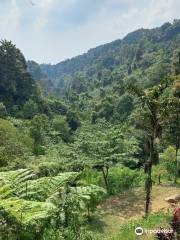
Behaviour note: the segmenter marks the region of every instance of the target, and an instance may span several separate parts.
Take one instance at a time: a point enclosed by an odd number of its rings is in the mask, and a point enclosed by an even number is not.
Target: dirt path
[[[143,188],[138,188],[127,191],[123,194],[119,196],[111,197],[98,207],[98,212],[101,217],[102,221],[106,223],[106,228],[108,232],[114,232],[118,229],[120,225],[130,220],[139,218],[144,215],[144,207],[145,199],[144,201],[145,193]],[[176,194],[180,194],[180,186],[162,185],[157,186],[153,186],[151,212],[157,212],[162,210],[165,211],[172,210],[175,206],[170,204],[165,201],[165,198]]]

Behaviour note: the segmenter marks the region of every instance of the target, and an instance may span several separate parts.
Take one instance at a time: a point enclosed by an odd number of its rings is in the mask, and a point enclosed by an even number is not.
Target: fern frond
[[[34,180],[30,180],[26,182],[26,188],[22,188],[20,192],[19,193],[19,197],[22,198],[41,201],[44,201],[53,194],[60,188],[66,184],[66,183],[70,183],[76,181],[76,180],[79,175],[79,173],[71,172],[65,172],[67,173],[62,173],[54,177],[45,177]]]
[[[13,199],[9,199],[1,200],[0,203],[0,207],[4,209],[8,214],[16,219],[16,221],[22,225],[32,225],[36,223],[36,222],[40,220],[49,218],[56,209],[56,207],[51,203],[44,202],[28,201],[21,199],[15,199],[11,198]]]
[[[35,176],[31,170],[25,169],[19,169],[21,170],[2,172],[0,174],[0,199],[7,198],[15,196],[19,196],[19,191],[24,188],[25,188],[26,184],[27,181],[34,178]]]

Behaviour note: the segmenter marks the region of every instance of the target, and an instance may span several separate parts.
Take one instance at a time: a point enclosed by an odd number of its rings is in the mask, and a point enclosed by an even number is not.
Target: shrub
[[[64,140],[65,142],[69,142],[68,141],[70,137],[70,130],[68,124],[65,119],[64,117],[60,116],[55,116],[52,122],[52,126],[56,134],[57,141],[58,143],[58,138],[60,138]]]
[[[165,166],[168,173],[170,177],[172,177],[176,175],[176,151],[174,147],[173,146],[169,146],[164,152],[162,155],[162,158],[164,161]]]
[[[174,213],[173,218],[170,224],[171,226],[172,227],[168,229],[171,230],[169,233],[165,233],[164,231],[161,230],[165,230],[161,227],[159,228],[160,232],[155,235],[155,238],[161,240],[173,240],[178,239],[176,240],[180,239],[180,208],[177,208]]]
[[[161,225],[165,228],[167,228],[170,218],[169,214],[159,212],[161,213],[152,214],[147,218],[142,219],[138,220],[135,220],[129,223],[124,225],[121,227],[119,235],[118,234],[117,238],[113,238],[113,240],[117,240],[119,239],[126,240],[124,239],[129,240],[136,239],[135,231],[136,227],[140,227],[148,229],[156,229]],[[142,235],[144,236],[141,236],[143,240],[147,239],[148,236],[145,234]]]
[[[167,181],[167,170],[165,164],[161,163],[155,166],[153,166],[152,174],[152,178],[155,183],[161,184],[161,182],[165,181],[163,182]]]
[[[33,118],[37,113],[38,115],[38,111],[39,111],[37,103],[30,99],[31,100],[26,101],[23,107],[23,114],[26,119],[30,119]]]
[[[0,118],[3,118],[7,116],[7,112],[6,107],[1,101],[0,104]]]
[[[101,173],[97,172],[99,171],[94,170],[90,167],[89,166],[85,166],[85,167],[82,173],[82,178],[81,182],[86,185],[94,184],[95,185],[101,185],[102,180],[102,176]]]
[[[0,167],[13,166],[22,165],[18,163],[21,163],[20,159],[26,159],[27,156],[31,154],[32,148],[32,140],[28,135],[24,134],[15,127],[14,126],[10,121],[6,120],[0,119]]]
[[[115,194],[120,193],[130,188],[140,186],[142,182],[143,184],[144,178],[144,176],[143,171],[133,170],[130,169],[125,167],[114,167],[110,169],[108,181],[110,194]]]

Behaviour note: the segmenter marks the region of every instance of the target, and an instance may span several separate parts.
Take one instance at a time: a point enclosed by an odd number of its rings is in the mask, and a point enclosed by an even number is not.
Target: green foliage
[[[48,96],[44,97],[42,103],[40,103],[41,112],[43,113],[47,113],[51,116],[55,115],[53,114],[59,115],[63,115],[63,116],[67,114],[68,108],[68,107],[62,99],[57,98],[53,96],[49,96],[47,97]]]
[[[24,134],[13,126],[13,124],[7,120],[0,119],[0,167],[4,167],[8,165],[14,167],[19,165],[19,166],[23,165],[22,161],[20,160],[25,159],[26,159],[27,155],[31,153],[32,149],[32,140],[28,135],[24,136]],[[18,163],[17,161],[18,158]]]
[[[133,100],[131,96],[126,93],[127,94],[122,95],[118,100],[118,101],[117,105],[115,109],[114,120],[115,121],[117,122],[118,121],[124,122],[130,114],[132,112],[133,108]]]
[[[76,134],[74,145],[73,147],[76,149],[76,154],[81,156],[82,160],[81,159],[82,163],[86,164],[91,163],[91,165],[98,165],[103,166],[107,164],[109,166],[119,163],[124,163],[130,161],[136,160],[134,155],[139,152],[138,142],[136,138],[130,134],[131,130],[126,129],[126,126],[112,125],[104,121],[100,121],[98,124],[94,125],[84,124],[81,128]]]
[[[20,169],[22,170],[0,172],[0,218],[1,223],[0,226],[1,233],[3,237],[8,236],[12,239],[16,238],[23,239],[36,239],[37,233],[39,236],[37,239],[44,239],[48,236],[53,240],[55,236],[62,237],[58,239],[92,239],[90,237],[82,227],[83,223],[83,216],[88,208],[88,214],[92,211],[94,211],[96,206],[102,199],[106,192],[104,189],[95,185],[82,186],[76,186],[80,175],[79,173],[69,172],[62,173],[53,177],[48,177],[36,178],[32,171],[25,169]],[[52,236],[48,235],[53,231]]]
[[[169,228],[169,226],[168,226],[171,219],[170,215],[166,213],[161,213],[150,214],[148,218],[143,218],[145,219],[132,221],[130,223],[122,225],[120,228],[119,234],[116,234],[118,235],[109,239],[112,240],[120,240],[118,239],[127,240],[133,240],[137,239],[137,234],[136,236],[135,231],[136,227],[142,227],[146,229],[157,229],[160,227]],[[147,239],[147,235],[145,235],[143,239]]]
[[[28,61],[28,70],[23,55],[11,42],[1,41],[0,46],[0,166],[4,171],[0,173],[0,239],[40,240],[89,240],[93,237],[86,232],[85,217],[89,220],[93,211],[106,195],[105,185],[109,194],[119,194],[130,188],[139,186],[145,181],[145,176],[140,168],[143,163],[148,174],[146,179],[147,203],[150,199],[152,179],[157,182],[161,173],[163,181],[167,180],[167,173],[178,176],[179,123],[179,31],[180,21],[176,21],[172,24],[168,23],[159,28],[148,30],[142,29],[129,34],[123,39],[91,50],[86,54],[63,62],[56,65],[39,65],[32,61]],[[163,214],[156,214],[145,220],[132,222],[128,225],[122,227],[116,239],[134,239],[134,226],[141,224],[148,227],[156,226],[157,221],[162,222],[162,218],[167,216]],[[162,154],[161,164],[156,167],[151,165],[159,163],[158,152],[171,144],[176,148],[170,147]],[[169,78],[171,71],[175,76]],[[129,93],[133,93],[136,97],[132,97]],[[151,160],[146,160],[149,155]],[[13,115],[17,118],[8,117]],[[57,97],[50,95],[54,93]],[[9,169],[20,169],[15,171]]]
[[[176,49],[173,53],[172,64],[172,69],[173,75],[179,75],[180,73],[180,48]]]
[[[167,162],[171,162],[172,163],[176,161],[176,155],[175,148],[173,146],[169,146],[164,152],[162,155],[162,158]]]
[[[34,79],[42,86],[45,91],[46,94],[47,92],[51,91],[52,85],[53,87],[53,82],[49,80],[47,76],[45,75],[47,74],[43,74],[41,70],[39,65],[36,62],[32,61],[27,61],[28,70],[31,75],[33,78]]]
[[[37,87],[34,81],[30,75],[27,70],[26,62],[20,50],[15,47],[11,42],[5,40],[0,42],[0,101],[4,103],[8,110],[14,115],[19,114],[14,110],[19,111],[27,100],[32,99],[38,99],[37,92]]]
[[[73,131],[77,130],[77,129],[80,125],[80,121],[78,115],[75,111],[70,111],[72,110],[68,111],[67,116],[67,121],[71,130]]]
[[[45,150],[43,147],[43,145],[44,147],[46,142],[46,138],[49,128],[50,128],[49,123],[48,117],[44,114],[39,114],[35,116],[34,116],[31,122],[30,133],[31,136],[34,140],[34,153],[37,155],[43,154]]]
[[[169,146],[164,152],[162,155],[162,158],[163,160],[167,171],[171,177],[176,175],[176,151],[174,147],[173,146]]]
[[[43,203],[30,201],[26,201],[21,199],[13,199],[3,200],[0,203],[0,222],[1,220],[0,233],[1,231],[0,239],[4,240],[5,239],[10,239],[14,240],[18,238],[19,239],[25,239],[30,240],[37,239],[41,239],[42,232],[47,223],[49,222],[50,216],[55,209],[52,203]]]
[[[39,220],[48,218],[52,212],[55,208],[51,203],[45,203],[31,201],[27,201],[22,199],[11,199],[7,200],[1,200],[0,207],[2,207],[6,212],[11,214],[13,218],[14,216],[18,222],[23,225],[29,226],[33,226],[36,221],[40,221]]]
[[[40,235],[37,239],[41,239],[42,236],[47,237],[52,230],[54,231],[52,236],[48,239],[53,239],[57,235],[63,239],[82,239],[88,239],[86,234],[81,229],[83,213],[87,207],[91,210],[94,210],[97,204],[105,193],[104,189],[94,185],[73,187],[79,176],[79,173],[62,173],[54,177],[45,177],[34,180],[35,176],[31,171],[24,169],[21,170],[1,172],[0,179],[0,211],[1,223],[0,228],[2,237],[8,236],[12,239],[16,238],[25,239],[33,239]]]
[[[7,116],[7,111],[5,106],[1,101],[0,104],[0,118],[3,118]]]
[[[166,105],[166,100],[163,99],[163,94],[166,90],[169,84],[168,79],[164,79],[166,80],[160,84],[146,90],[143,90],[132,84],[127,84],[127,90],[131,93],[138,98],[140,107],[137,111],[136,119],[135,122],[139,128],[143,130],[146,136],[146,140],[145,144],[147,145],[147,150],[149,157],[145,164],[144,169],[146,176],[145,184],[146,196],[146,203],[145,212],[146,216],[148,216],[151,197],[152,185],[152,166],[159,164],[159,156],[157,144],[158,140],[162,134],[162,125],[164,118],[164,105]]]
[[[21,190],[20,196],[24,198],[30,199],[34,199],[40,201],[44,201],[49,197],[54,194],[63,186],[68,182],[70,183],[75,181],[78,175],[78,173],[71,173],[65,172],[67,173],[62,173],[56,176],[52,177],[45,177],[39,178],[35,180],[27,181],[26,186],[26,188]]]
[[[162,183],[163,185],[163,182],[167,182],[169,178],[168,173],[166,168],[166,164],[163,161],[163,159],[161,159],[159,164],[155,166],[153,166],[152,171],[152,178],[155,184],[160,184]]]
[[[75,194],[79,195],[82,198],[86,208],[87,208],[87,215],[89,219],[90,217],[90,212],[96,211],[95,210],[97,205],[102,201],[106,194],[106,192],[104,188],[94,185],[91,184],[91,185],[83,187],[84,186],[77,187],[75,190]]]
[[[63,167],[61,163],[62,162],[54,161],[51,159],[51,161],[49,161],[48,162],[49,158],[42,158],[42,155],[41,157],[41,161],[37,162],[34,163],[34,162],[29,165],[29,167],[31,167],[36,173],[39,177],[44,177],[57,175],[62,169],[63,171]],[[34,159],[37,160],[39,159]]]
[[[33,118],[36,114],[38,114],[39,111],[37,103],[35,102],[31,99],[26,102],[25,103],[23,107],[23,110],[24,118],[29,119]]]
[[[68,142],[68,141],[70,137],[70,130],[68,124],[64,118],[60,116],[55,116],[52,122],[52,127],[55,131],[55,133],[53,133],[57,136],[57,140],[58,142],[58,138],[62,139],[66,142]]]
[[[54,229],[48,228],[46,229],[45,236],[45,240],[48,236],[50,237],[46,239],[70,239],[74,240],[78,239],[83,240],[91,240],[91,237],[82,226],[83,226],[83,218],[82,214],[84,210],[85,206],[84,201],[87,201],[87,197],[90,201],[89,194],[86,192],[82,192],[82,190],[77,188],[73,190],[71,187],[71,189],[67,186],[66,186],[59,192],[60,198],[59,198],[57,194],[53,196],[52,195],[51,201],[52,201],[56,204],[58,211],[57,211],[55,216],[54,217],[54,221],[52,222],[54,225]]]
[[[0,199],[4,199],[12,197],[18,197],[20,196],[20,192],[25,191],[27,191],[27,186],[26,182],[29,180],[34,178],[35,176],[32,172],[31,170],[25,169],[18,169],[20,170],[12,171],[1,172],[0,183]]]
[[[100,185],[100,184],[102,180],[100,175],[98,171],[94,170],[89,166],[85,166],[82,173],[82,178],[81,182],[86,185],[94,184],[95,185]]]
[[[124,94],[120,96],[116,95],[109,96],[104,96],[95,106],[95,110],[92,115],[92,123],[95,123],[98,118],[104,118],[108,121],[114,122],[117,123],[120,121],[120,122],[124,122],[128,117],[132,111],[133,109],[133,100],[131,96],[127,93]]]
[[[140,186],[143,184],[145,177],[143,171],[139,170],[132,170],[128,168],[122,167],[114,167],[110,169],[109,174],[108,180],[110,192],[108,193],[112,194],[116,194],[121,193],[131,188]]]
[[[49,79],[56,83],[53,87],[54,92],[64,96],[64,93],[71,90],[79,94],[85,91],[91,91],[91,89],[102,87],[109,87],[114,83],[123,80],[125,81],[130,78],[134,78],[145,87],[150,86],[154,84],[158,84],[162,78],[171,72],[171,66],[170,59],[174,54],[173,61],[176,66],[176,70],[179,67],[178,62],[178,58],[179,46],[178,42],[179,38],[179,21],[172,24],[168,23],[158,28],[149,30],[145,29],[140,29],[129,34],[123,39],[89,50],[87,53],[69,60],[61,62],[55,65],[44,64],[40,66],[42,74],[47,75]],[[38,72],[35,70],[31,72],[32,74]],[[175,51],[173,55],[173,50]]]

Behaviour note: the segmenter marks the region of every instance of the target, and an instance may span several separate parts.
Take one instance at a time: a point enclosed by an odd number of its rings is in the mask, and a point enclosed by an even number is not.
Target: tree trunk
[[[160,186],[161,182],[161,172],[158,176],[158,183]]]
[[[90,220],[90,216],[91,218],[90,213],[90,207],[88,203],[87,210],[87,216],[89,222]]]
[[[151,198],[152,182],[152,170],[153,160],[154,144],[154,137],[155,136],[151,137],[150,142],[150,158],[147,165],[147,177],[145,183],[146,196],[145,211],[145,216],[147,217],[149,213],[149,210],[151,202]]]
[[[68,207],[69,207],[66,203],[68,197],[69,191],[69,187],[67,183],[65,186],[65,191],[64,192],[65,196],[63,209],[64,211],[64,226],[65,228],[69,226],[69,214]]]
[[[107,166],[103,167],[102,166],[102,171],[105,185],[107,192],[109,189],[108,186],[109,188],[108,183],[108,179],[109,167]],[[106,169],[106,170],[105,171],[105,169]]]
[[[177,167],[174,181],[174,183],[177,183],[177,181],[179,173],[179,167],[180,169],[179,165],[178,154],[178,148],[180,147],[176,148],[176,169]]]
[[[149,212],[149,210],[151,202],[151,197],[152,181],[151,175],[152,171],[152,164],[150,161],[149,164],[147,175],[147,178],[145,183],[146,187],[146,198],[145,211],[145,215],[148,216]]]
[[[177,183],[177,181],[179,173],[179,166],[178,153],[180,142],[179,135],[177,131],[176,140],[176,169],[177,167],[174,181],[174,183]],[[179,115],[177,112],[177,129],[179,129]]]

